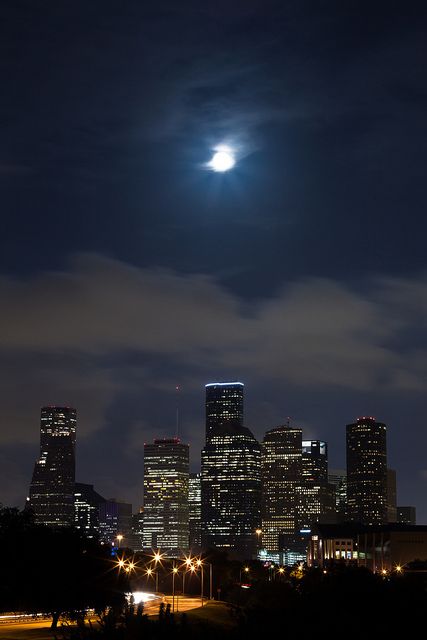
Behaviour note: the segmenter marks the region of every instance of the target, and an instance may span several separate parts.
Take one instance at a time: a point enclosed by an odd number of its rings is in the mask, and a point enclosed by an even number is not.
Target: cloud
[[[103,367],[102,358],[127,353],[146,354],[148,371],[156,360],[182,362],[194,371],[235,370],[244,373],[250,371],[267,380],[280,378],[301,386],[336,386],[352,389],[420,389],[425,387],[425,352],[409,339],[414,330],[425,334],[427,309],[422,300],[426,299],[427,279],[421,276],[410,281],[400,279],[374,280],[364,293],[327,279],[306,279],[285,287],[273,297],[248,304],[211,277],[194,274],[186,275],[159,269],[142,269],[94,254],[75,256],[66,271],[41,273],[25,280],[1,278],[0,293],[3,302],[0,323],[0,349],[11,358],[18,354],[38,354],[55,359],[56,365],[46,362],[47,371],[61,363],[82,357],[88,378],[94,362],[98,371],[95,387],[106,388],[112,383]]]

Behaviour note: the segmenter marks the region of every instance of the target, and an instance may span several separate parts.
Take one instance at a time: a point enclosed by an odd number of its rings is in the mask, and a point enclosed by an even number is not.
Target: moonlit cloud
[[[0,348],[7,354],[36,352],[70,358],[76,355],[98,358],[103,355],[132,351],[170,359],[185,358],[188,363],[201,363],[205,369],[234,366],[245,371],[253,368],[266,379],[279,376],[303,386],[334,385],[350,388],[365,388],[375,385],[391,388],[423,386],[423,352],[400,339],[412,328],[416,306],[418,326],[427,313],[423,300],[427,292],[427,280],[423,277],[413,280],[373,280],[369,293],[361,294],[341,284],[325,279],[306,279],[287,286],[270,298],[249,304],[230,292],[215,279],[202,274],[183,275],[176,272],[158,269],[143,269],[97,255],[76,256],[66,271],[41,273],[26,280],[3,278],[0,282],[0,295],[4,301],[0,323]]]

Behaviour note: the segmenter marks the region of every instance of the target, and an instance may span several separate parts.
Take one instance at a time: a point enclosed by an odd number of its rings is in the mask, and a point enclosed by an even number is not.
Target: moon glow
[[[224,147],[218,147],[208,165],[213,171],[218,172],[225,172],[233,168],[236,162],[233,153],[231,149]]]

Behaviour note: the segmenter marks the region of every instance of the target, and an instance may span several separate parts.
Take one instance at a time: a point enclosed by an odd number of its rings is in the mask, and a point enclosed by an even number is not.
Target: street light
[[[183,581],[182,590],[182,595],[186,594],[185,593],[185,581],[186,569],[187,571],[189,570],[192,563],[193,563],[193,559],[189,555],[188,557],[184,557],[184,561],[182,566],[183,566],[185,570],[183,572],[183,578],[182,583]]]
[[[243,571],[247,574],[249,573],[250,569],[249,567],[245,566],[243,569]],[[242,580],[242,567],[240,570],[240,577],[239,581],[241,584]]]
[[[204,569],[202,560],[200,558],[196,560],[196,564],[199,569],[200,567],[201,573],[201,605],[203,608],[204,604],[203,600],[204,596]]]
[[[154,571],[151,567],[147,567],[145,571],[145,574],[148,580],[155,577],[156,583],[156,594],[158,591],[158,571]]]
[[[122,534],[118,534],[116,537],[116,538],[118,542],[118,548],[120,548],[122,540],[123,540],[124,536]]]
[[[172,609],[173,613],[175,609],[175,577],[178,572],[178,568],[174,566],[173,569],[172,574],[173,578],[172,583],[173,581],[173,594]],[[178,611],[178,606],[177,609]]]

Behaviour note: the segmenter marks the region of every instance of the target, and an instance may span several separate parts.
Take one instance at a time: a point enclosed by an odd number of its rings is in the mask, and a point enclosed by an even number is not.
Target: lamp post
[[[250,569],[249,567],[245,566],[243,569],[243,571],[247,574],[249,573]],[[242,568],[240,568],[240,576],[239,581],[241,585],[242,579]]]
[[[201,572],[201,605],[203,608],[204,604],[204,569],[202,560],[199,557],[196,562],[197,567],[199,567]]]
[[[174,566],[172,572],[173,591],[172,604],[172,610],[174,613],[175,607],[175,577],[178,572],[178,568]],[[178,606],[177,609],[178,611]]]
[[[261,547],[261,542],[262,530],[261,528],[257,528],[255,531],[255,533],[257,537],[257,557]]]
[[[122,547],[121,546],[121,543],[124,537],[122,534],[118,534],[116,537],[116,539],[118,542],[118,548]]]
[[[183,578],[183,583],[182,594],[184,597],[185,591],[185,577],[186,571],[188,571],[193,561],[191,557],[189,556],[187,557],[185,557],[183,567],[184,565]]]
[[[207,563],[209,564],[210,576],[210,587],[209,596],[210,600],[212,600],[213,594],[213,586],[212,588],[213,582],[213,576],[212,567],[212,563]]]

